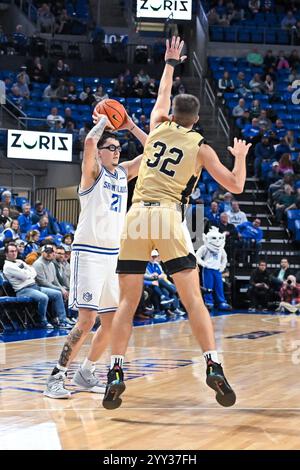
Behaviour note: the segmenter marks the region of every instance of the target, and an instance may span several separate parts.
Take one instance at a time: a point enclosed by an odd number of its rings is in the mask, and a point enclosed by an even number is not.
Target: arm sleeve
[[[227,255],[224,249],[222,249],[221,263],[220,268],[220,272],[223,272],[225,270],[227,263]]]
[[[19,279],[17,280],[23,281],[27,280],[30,276],[28,275],[28,271],[25,269],[20,268],[16,263],[5,263],[4,265],[4,269],[3,271],[9,282],[10,278],[12,278]]]

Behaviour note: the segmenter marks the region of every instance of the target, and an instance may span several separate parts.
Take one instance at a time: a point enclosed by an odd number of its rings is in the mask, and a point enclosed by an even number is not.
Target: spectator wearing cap
[[[255,157],[254,164],[254,172],[256,177],[260,177],[261,173],[261,165],[263,160],[267,160],[268,161],[274,158],[275,153],[274,146],[270,144],[269,137],[268,139],[268,134],[264,134],[262,137],[261,142],[258,142],[255,147],[254,153]]]
[[[175,285],[168,281],[167,277],[159,263],[159,254],[157,250],[152,250],[151,254],[151,258],[147,265],[146,270],[144,277],[144,285],[152,288],[154,294],[152,298],[155,309],[171,309],[176,314],[186,314],[183,312],[179,309],[179,300],[177,296],[177,291]]]
[[[237,105],[234,107],[232,113],[233,117],[239,117],[243,116],[243,115],[245,111],[245,102],[244,98],[240,98]]]
[[[15,218],[19,216],[19,211],[18,211],[16,206],[12,204],[12,193],[8,190],[4,190],[1,195],[1,199],[0,208],[3,209],[3,207],[8,207],[9,209],[9,214],[11,218]]]
[[[5,254],[6,258],[4,264],[3,271],[6,278],[11,285],[15,292],[17,297],[28,296],[38,303],[38,312],[40,320],[40,327],[45,328],[53,328],[53,326],[47,322],[47,308],[49,299],[52,295],[52,289],[41,287],[37,285],[36,280],[37,273],[33,267],[26,264],[24,261],[17,259],[18,254],[17,245],[10,243],[5,248]]]
[[[257,262],[259,252],[261,248],[261,241],[263,237],[263,232],[260,227],[261,223],[260,219],[256,218],[252,223],[248,221],[241,224],[237,225],[237,230],[241,237],[241,245],[243,252],[244,257],[244,261],[246,260],[247,252],[255,251],[255,262]]]
[[[22,205],[22,213],[18,218],[21,233],[24,234],[31,230],[31,228],[33,224],[33,218],[31,212],[31,205],[28,203],[26,203]]]
[[[53,261],[55,257],[55,249],[54,245],[49,245],[45,244],[41,250],[41,257],[34,262],[33,266],[37,273],[37,284],[42,287],[50,288],[54,293],[52,296],[51,301],[53,298],[56,308],[56,312],[59,319],[60,325],[66,327],[67,327],[73,324],[67,319],[66,314],[64,303],[68,298],[68,292],[59,282],[57,278],[55,266]]]
[[[281,179],[281,176],[279,167],[279,163],[276,161],[272,163],[270,171],[268,172],[266,180],[267,180],[268,185],[270,185],[276,182]]]

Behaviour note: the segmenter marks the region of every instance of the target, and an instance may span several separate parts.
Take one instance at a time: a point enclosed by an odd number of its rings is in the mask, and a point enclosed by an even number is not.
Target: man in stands
[[[274,290],[278,292],[282,286],[283,282],[287,280],[288,276],[293,274],[293,271],[290,269],[288,259],[286,258],[282,258],[280,262],[280,268],[275,272],[273,277],[272,278],[272,286]]]
[[[241,224],[245,222],[247,222],[247,218],[246,214],[242,211],[241,211],[239,207],[239,203],[237,201],[233,201],[232,204],[232,211],[230,212],[228,212],[229,223],[233,224],[236,227]]]
[[[60,284],[57,278],[55,266],[53,262],[55,255],[55,247],[52,245],[44,245],[41,250],[41,257],[32,264],[37,273],[37,282],[39,286],[49,288],[52,290],[51,296],[48,297],[53,300],[59,320],[59,327],[72,328],[74,322],[69,320],[66,316],[64,301],[68,299],[68,291],[62,286]]]
[[[29,230],[30,231],[33,224],[31,212],[31,206],[29,203],[25,203],[22,207],[22,213],[18,218],[19,222],[20,230],[22,234],[26,234]]]
[[[271,277],[270,273],[266,270],[267,266],[266,262],[264,260],[260,260],[258,267],[252,272],[250,279],[250,287],[248,291],[248,295],[252,302],[253,307],[249,308],[250,312],[256,311],[259,307],[263,307],[263,310],[267,310],[268,302],[271,298],[272,292],[270,288],[271,282]]]
[[[255,262],[257,262],[258,254],[261,247],[261,241],[263,237],[263,232],[260,227],[261,223],[260,219],[256,218],[253,223],[248,221],[241,224],[237,225],[237,229],[241,237],[241,244],[244,257],[244,260],[246,260],[247,252],[255,251]]]

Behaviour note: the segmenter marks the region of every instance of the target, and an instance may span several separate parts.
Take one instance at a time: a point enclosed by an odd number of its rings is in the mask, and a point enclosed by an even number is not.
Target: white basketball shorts
[[[119,303],[119,287],[118,276],[115,271],[116,269],[118,254],[110,254],[110,255],[91,252],[73,250],[71,256],[71,271],[69,301],[69,308],[76,310],[80,308],[85,308],[98,311],[98,313],[108,313],[116,310]]]

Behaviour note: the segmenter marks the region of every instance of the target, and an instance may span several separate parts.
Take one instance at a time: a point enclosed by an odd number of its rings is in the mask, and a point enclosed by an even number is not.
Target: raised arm
[[[80,189],[83,191],[89,188],[93,185],[99,174],[101,169],[101,164],[97,156],[98,152],[97,148],[97,144],[103,133],[106,127],[112,128],[111,124],[106,116],[98,114],[95,126],[90,130],[85,139],[84,146],[84,150],[82,166],[82,174],[81,178]]]
[[[248,151],[251,146],[251,143],[247,144],[244,140],[234,138],[234,143],[233,147],[228,147],[229,150],[235,158],[235,162],[233,170],[229,171],[220,161],[215,151],[208,144],[201,144],[198,154],[198,161],[201,166],[205,168],[216,181],[232,193],[238,194],[243,191],[246,178],[246,158]]]
[[[161,122],[168,119],[171,102],[171,94],[173,79],[174,67],[182,62],[186,59],[186,56],[181,57],[181,52],[184,45],[184,41],[180,41],[180,37],[173,36],[170,44],[169,40],[166,41],[166,46],[165,61],[166,63],[160,83],[156,102],[151,114],[150,123],[150,132]]]

